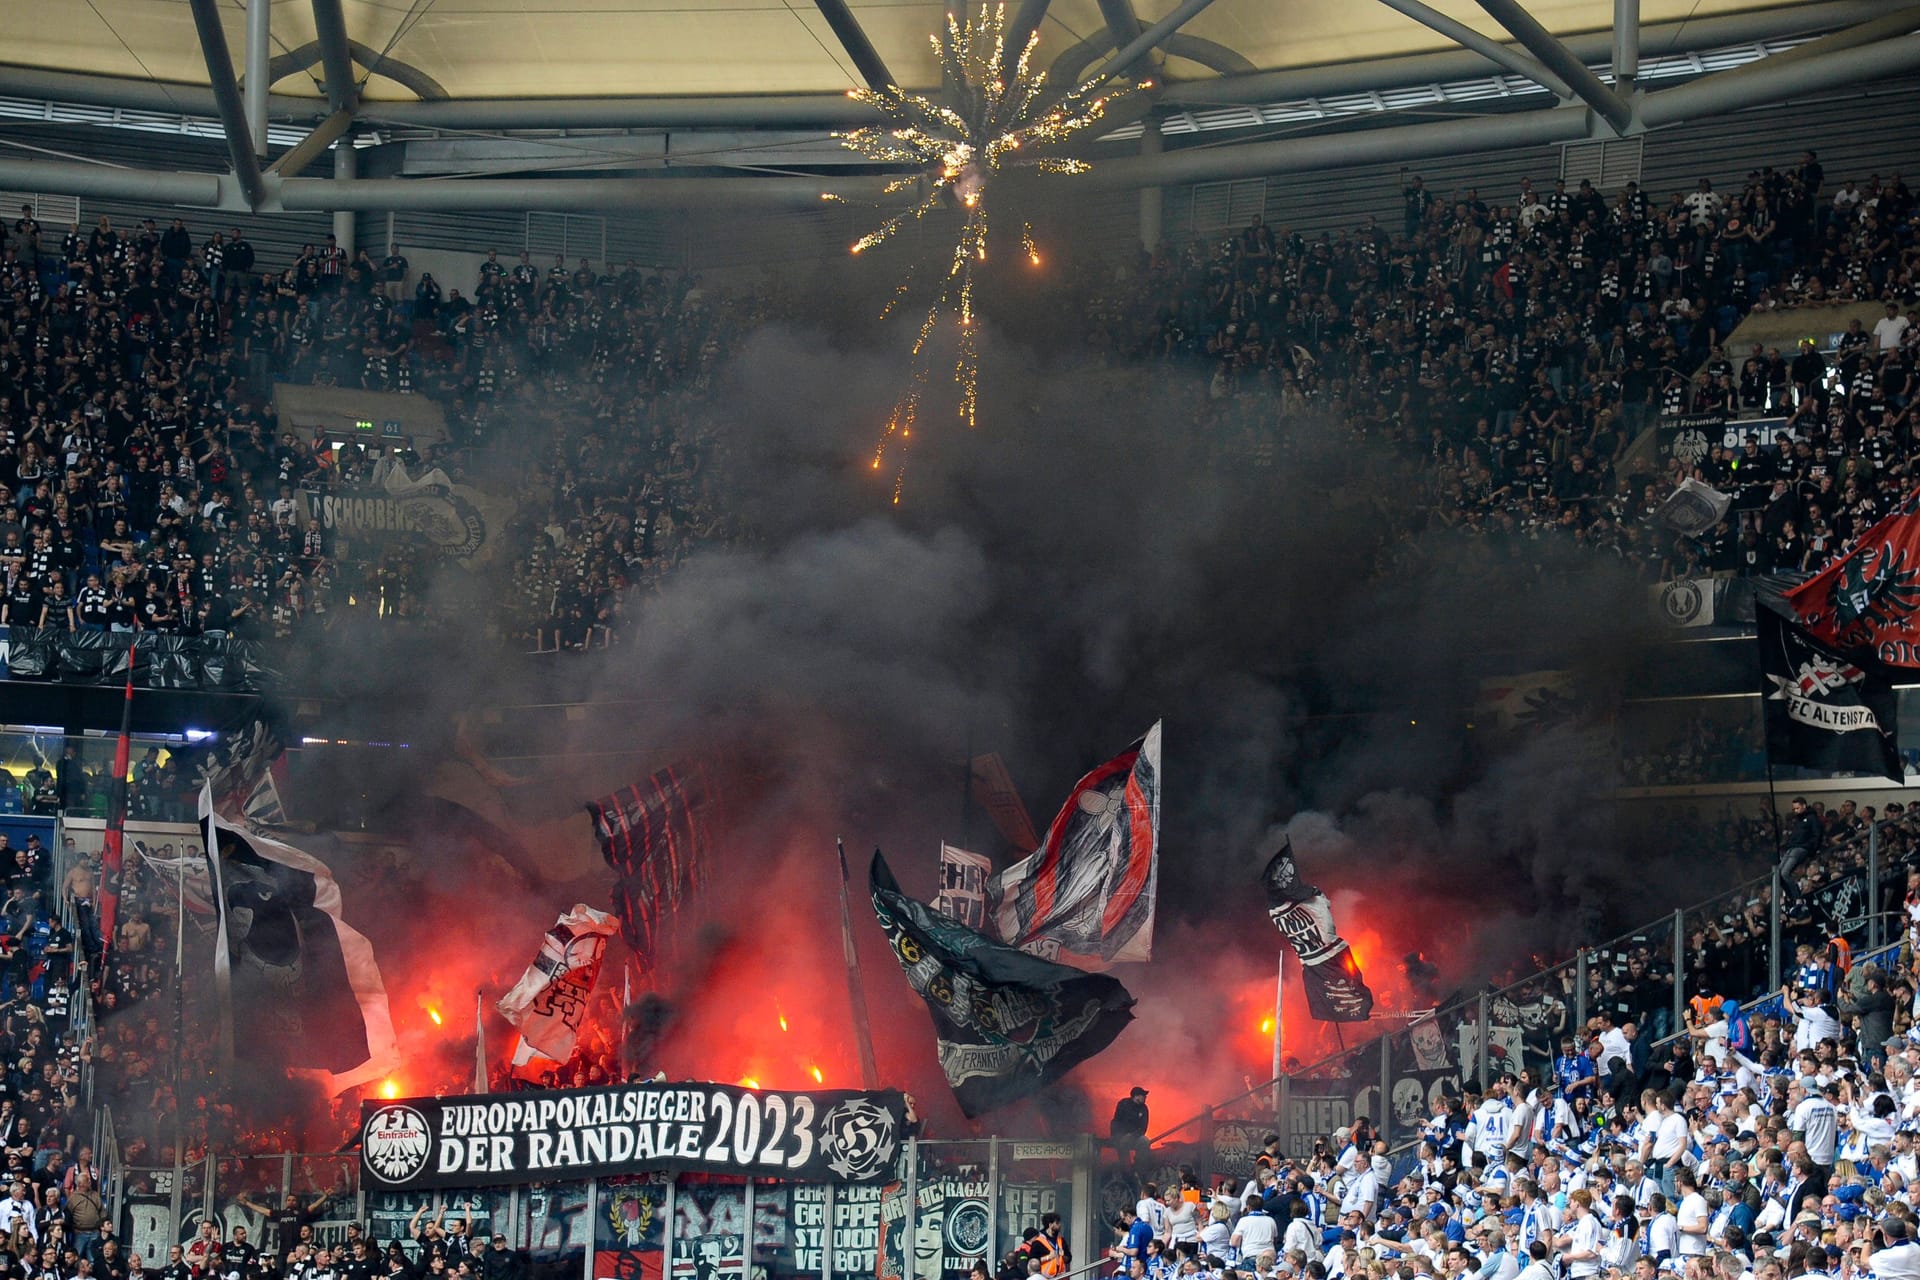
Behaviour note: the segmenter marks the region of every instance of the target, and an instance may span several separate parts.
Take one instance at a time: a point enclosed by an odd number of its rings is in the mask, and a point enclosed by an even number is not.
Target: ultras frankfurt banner
[[[362,1169],[373,1185],[386,1188],[426,1188],[535,1182],[617,1173],[689,1171],[822,1182],[869,1182],[889,1177],[906,1135],[904,1095],[896,1091],[762,1091],[720,1084],[652,1082],[604,1088],[363,1103]]]

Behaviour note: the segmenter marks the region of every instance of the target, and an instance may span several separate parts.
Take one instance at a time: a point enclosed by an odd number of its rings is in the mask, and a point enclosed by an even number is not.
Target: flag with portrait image
[[[1090,969],[1151,958],[1156,903],[1161,779],[1161,724],[1156,722],[1141,740],[1079,779],[1034,852],[996,877],[989,886],[987,907],[991,930],[1003,940],[1033,954]]]

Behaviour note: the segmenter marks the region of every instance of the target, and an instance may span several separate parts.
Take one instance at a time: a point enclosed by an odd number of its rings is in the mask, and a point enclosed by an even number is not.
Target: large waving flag
[[[331,1095],[386,1074],[398,1064],[397,1044],[384,984],[370,942],[343,919],[341,891],[328,866],[315,857],[261,831],[242,828],[215,812],[213,788],[203,784],[199,806],[218,926],[213,968],[222,1006],[222,1048],[228,1055],[270,1071],[317,1075]]]
[[[1161,724],[1156,722],[1139,743],[1080,778],[1034,853],[1000,874],[988,891],[988,915],[1001,939],[1033,954],[1094,970],[1120,961],[1144,961],[1151,957],[1156,902],[1161,770]]]
[[[1763,604],[1755,610],[1762,671],[1762,701],[1770,760],[1829,773],[1878,773],[1896,782],[1904,782],[1904,764],[1897,748],[1897,698],[1886,666],[1863,654],[1856,660],[1816,639]]]
[[[1815,640],[1834,649],[1871,656],[1891,666],[1920,667],[1920,527],[1920,489],[1860,537],[1851,552],[1786,594],[1785,601],[1801,626]]]
[[[924,999],[933,1018],[939,1062],[964,1113],[970,1118],[1039,1090],[1107,1047],[1131,1019],[1134,1000],[1118,980],[1039,959],[968,928],[903,893],[877,850],[869,874],[875,913],[913,990]]]
[[[563,1063],[571,1057],[603,959],[607,939],[617,928],[615,917],[579,903],[559,917],[543,937],[539,953],[516,984],[497,1004],[502,1015],[519,1029],[525,1043],[546,1057]]]
[[[697,764],[664,769],[587,806],[605,860],[621,877],[614,891],[613,904],[624,938],[644,971],[652,969],[659,943],[660,922],[698,891],[706,879],[718,807],[717,790],[706,767]]]
[[[1338,935],[1329,900],[1318,888],[1299,879],[1289,839],[1267,864],[1262,879],[1269,903],[1269,915],[1301,962],[1310,1013],[1317,1021],[1356,1022],[1369,1020],[1374,1000],[1348,943]]]

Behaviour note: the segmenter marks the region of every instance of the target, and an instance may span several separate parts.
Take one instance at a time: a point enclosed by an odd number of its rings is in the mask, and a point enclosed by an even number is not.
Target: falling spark
[[[742,1086],[753,1089],[760,1089],[760,1084],[757,1079],[750,1077],[742,1077],[738,1083]]]
[[[429,1007],[427,1011],[430,1018],[436,1026],[444,1026],[442,1016],[436,1008]]]
[[[383,1099],[391,1100],[400,1097],[400,1086],[394,1078],[390,1077],[384,1080],[380,1088],[380,1094]]]
[[[822,1069],[817,1065],[811,1066],[811,1073],[812,1077],[816,1083],[824,1083],[824,1075]]]
[[[787,1032],[789,1029],[789,1024],[783,1012],[778,1012],[777,1015],[778,1024],[782,1032]]]
[[[1260,1028],[1262,1034],[1270,1035],[1274,1028],[1274,1019],[1270,1016],[1263,1019]]]
[[[996,175],[1016,167],[1063,175],[1083,174],[1091,167],[1081,159],[1032,153],[1060,146],[1099,123],[1116,100],[1152,82],[1098,92],[1099,76],[1048,103],[1045,72],[1033,66],[1039,37],[1033,33],[1010,62],[1005,4],[983,5],[968,18],[949,12],[944,32],[929,37],[956,106],[897,88],[849,90],[848,97],[879,110],[886,122],[836,134],[844,146],[877,163],[911,167],[913,172],[885,184],[886,195],[916,190],[917,201],[856,240],[849,249],[855,256],[878,246],[952,199],[965,214],[947,271],[912,348],[913,384],[896,404],[877,447],[871,469],[880,470],[890,444],[904,443],[924,385],[923,353],[942,316],[957,311],[961,335],[953,374],[960,391],[959,415],[970,429],[977,423],[978,351],[973,314],[974,269],[988,257],[992,181]],[[1022,230],[1023,248],[1032,266],[1041,262],[1030,224]],[[898,505],[904,480],[904,460],[895,475],[894,503]],[[907,289],[903,283],[881,314],[884,319]]]

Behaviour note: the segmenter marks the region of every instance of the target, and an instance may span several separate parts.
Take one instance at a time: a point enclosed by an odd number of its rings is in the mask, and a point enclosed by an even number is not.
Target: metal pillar
[[[333,234],[337,244],[351,262],[355,252],[355,212],[349,209],[335,210],[333,217]],[[351,180],[355,177],[357,157],[349,136],[340,140],[334,151],[335,180]]]
[[[1518,42],[1564,81],[1573,92],[1618,133],[1625,134],[1633,119],[1633,111],[1629,104],[1600,80],[1585,63],[1549,32],[1516,0],[1478,0],[1481,6],[1515,37]]]
[[[190,6],[226,140],[235,176],[250,207],[257,209],[266,197],[259,164],[248,129],[246,114],[237,83],[216,0],[190,0]],[[28,190],[46,190],[46,186],[36,186]]]
[[[831,1280],[832,1270],[833,1231],[835,1208],[835,1184],[827,1183],[824,1188],[820,1246],[821,1251],[820,1280]],[[670,1271],[664,1269],[662,1275],[671,1275]],[[668,1222],[670,1228],[672,1220],[670,1212]]]
[[[1004,1199],[1000,1184],[1000,1153],[998,1136],[991,1136],[989,1141],[988,1182],[989,1192],[988,1215],[988,1236],[986,1260],[990,1268],[995,1266],[999,1257],[999,1229],[1001,1209]]]
[[[662,1232],[662,1243],[661,1276],[668,1277],[673,1276],[674,1247],[676,1220],[676,1206],[677,1174],[668,1180],[665,1207],[665,1222]],[[831,1203],[829,1199],[829,1233],[831,1225]],[[823,1277],[827,1264],[823,1263]],[[830,1246],[826,1251],[830,1257]]]
[[[1771,880],[1769,938],[1769,991],[1779,991],[1782,979],[1782,960],[1781,953],[1782,939],[1781,900],[1783,883],[1777,863],[1772,871]]]
[[[1880,823],[1877,818],[1869,827],[1867,866],[1868,886],[1868,922],[1867,943],[1869,950],[1877,950],[1882,943],[1883,934],[1881,916],[1881,879],[1878,832]]]
[[[1273,1023],[1272,1064],[1272,1104],[1276,1113],[1281,1109],[1280,1083],[1283,1075],[1283,1013],[1285,950],[1284,945],[1277,954]],[[1157,248],[1159,240],[1161,192],[1157,187],[1142,190],[1142,240],[1149,252]],[[1153,197],[1153,239],[1147,239],[1149,197]],[[1158,140],[1160,135],[1156,123],[1149,131],[1149,135]]]
[[[268,133],[271,48],[270,35],[272,0],[247,0],[244,96],[245,114],[256,157],[264,158],[268,153]]]
[[[358,101],[350,46],[340,0],[311,0],[317,40],[320,45],[329,106],[334,110],[353,109]]]
[[[1489,994],[1483,991],[1478,998],[1476,1015],[1478,1032],[1474,1068],[1474,1080],[1477,1087],[1485,1088],[1488,1071],[1489,1045],[1491,1027],[1490,1018],[1491,1007]]]
[[[1638,76],[1640,29],[1640,0],[1614,0],[1613,17],[1611,68],[1616,92],[1629,92]]]
[[[1379,1071],[1379,1113],[1377,1128],[1380,1138],[1391,1147],[1392,1099],[1392,1074],[1391,1034],[1384,1034],[1379,1037],[1380,1050]]]
[[[920,1280],[916,1273],[917,1256],[916,1235],[918,1157],[917,1149],[919,1138],[909,1137],[907,1148],[906,1205],[904,1229],[902,1240],[902,1263],[901,1270],[904,1280]],[[886,1259],[882,1255],[876,1260],[883,1271]],[[883,1236],[879,1245],[880,1253],[884,1254],[885,1242]]]
[[[587,1197],[588,1201],[587,1213],[591,1219],[597,1220],[599,1212],[598,1191],[598,1177],[588,1179]],[[583,1250],[583,1268],[581,1280],[594,1280],[594,1249],[590,1247]],[[751,1213],[749,1213],[747,1234],[750,1254],[753,1234]],[[357,1221],[365,1224],[367,1220],[363,1206]],[[747,1273],[751,1275],[751,1260],[749,1256]]]
[[[753,1272],[755,1197],[756,1179],[749,1177],[746,1181],[744,1192],[744,1229],[742,1233],[742,1276],[751,1276]],[[586,1271],[587,1280],[591,1280],[593,1267],[589,1264]]]
[[[1676,908],[1672,920],[1672,952],[1674,972],[1672,991],[1672,1019],[1671,1032],[1677,1034],[1684,1028],[1686,962],[1684,912]],[[1643,1034],[1648,1030],[1642,1027]]]
[[[1418,0],[1381,0],[1386,6],[1447,37],[1459,45],[1481,55],[1498,66],[1535,82],[1562,97],[1572,96],[1569,87],[1537,60],[1485,35]]]
[[[1575,979],[1574,1022],[1581,1042],[1580,1047],[1584,1050],[1584,1040],[1588,1017],[1588,1008],[1590,973],[1590,951],[1582,946],[1577,950],[1575,964]]]
[[[1103,1241],[1096,1240],[1095,1224],[1102,1219],[1096,1215],[1097,1182],[1096,1178],[1097,1148],[1092,1134],[1083,1134],[1078,1136],[1072,1176],[1072,1199],[1069,1249],[1076,1258],[1092,1258],[1103,1254]]]

